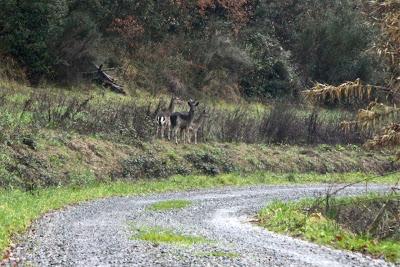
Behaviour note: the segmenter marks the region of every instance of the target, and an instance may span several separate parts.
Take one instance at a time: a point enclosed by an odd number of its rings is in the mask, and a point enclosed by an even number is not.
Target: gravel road
[[[48,214],[34,224],[31,230],[21,239],[21,243],[15,248],[14,255],[21,260],[21,266],[303,266],[390,266],[386,262],[369,258],[360,254],[350,253],[319,246],[311,243],[272,233],[249,222],[259,209],[269,202],[276,199],[287,200],[313,196],[326,191],[326,186],[257,186],[237,188],[228,188],[134,197],[119,197],[86,203]],[[202,236],[211,241],[191,246],[163,245],[154,245],[148,242],[133,239],[132,225],[139,226],[158,226],[174,229],[180,233]],[[192,205],[184,209],[159,212],[146,209],[150,204],[171,199],[183,199],[192,201]],[[365,187],[351,187],[344,194],[357,194],[365,192]],[[370,186],[369,189],[376,191],[385,190],[380,186]],[[218,252],[217,256],[211,252]]]

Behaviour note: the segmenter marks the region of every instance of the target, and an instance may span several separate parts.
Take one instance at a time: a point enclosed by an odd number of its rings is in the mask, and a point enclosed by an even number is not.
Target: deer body
[[[176,112],[171,115],[171,126],[174,132],[175,136],[175,143],[178,144],[178,132],[180,131],[181,135],[183,135],[183,140],[185,144],[186,142],[186,136],[188,136],[188,132],[194,120],[194,116],[196,107],[200,104],[197,102],[192,100],[188,102],[190,108],[189,112]]]
[[[161,133],[161,138],[164,138],[164,134],[166,128],[168,132],[168,140],[170,140],[171,122],[171,115],[174,111],[176,102],[180,100],[178,97],[172,97],[169,105],[168,109],[161,112],[157,115],[157,130],[156,135],[157,137],[160,131]]]
[[[189,127],[189,133],[188,140],[190,144],[191,142],[192,136],[190,132],[191,132],[194,134],[195,144],[197,144],[197,138],[199,129],[201,128],[204,123],[205,120],[208,115],[206,111],[204,110],[197,119],[193,121],[191,125]]]

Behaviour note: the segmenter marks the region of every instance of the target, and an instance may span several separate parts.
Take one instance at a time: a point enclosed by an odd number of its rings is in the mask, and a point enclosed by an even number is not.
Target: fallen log
[[[122,85],[117,84],[115,79],[104,71],[103,70],[103,65],[97,66],[98,65],[93,65],[96,67],[97,71],[97,75],[96,80],[99,80],[103,85],[104,86],[109,88],[113,91],[120,94],[126,95],[126,93],[124,90]]]

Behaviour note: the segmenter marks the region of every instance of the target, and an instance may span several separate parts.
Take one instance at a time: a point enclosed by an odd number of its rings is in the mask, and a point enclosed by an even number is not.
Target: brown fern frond
[[[383,123],[388,121],[392,121],[398,117],[400,113],[400,109],[395,106],[391,107],[383,104],[375,102],[371,102],[366,109],[360,109],[357,114],[356,119],[357,123],[364,129],[368,129],[375,128]]]
[[[372,149],[386,147],[395,147],[400,145],[400,124],[396,123],[393,123],[388,126],[384,128],[381,134],[376,135],[373,139],[368,141],[365,145],[367,148]]]
[[[353,99],[368,100],[372,98],[372,94],[374,87],[370,85],[363,85],[358,78],[355,82],[347,82],[342,84],[338,86],[335,86],[317,83],[311,90],[306,90],[302,92],[306,100],[313,103],[330,102],[334,102],[336,101],[341,102],[345,100]]]
[[[392,73],[392,77],[387,81],[387,85],[395,92],[400,93],[400,78],[399,80],[400,72],[400,1],[396,0],[371,0],[365,3],[364,8],[365,12],[373,24],[381,26],[381,37],[374,47],[378,54],[385,59],[389,64],[388,71]]]

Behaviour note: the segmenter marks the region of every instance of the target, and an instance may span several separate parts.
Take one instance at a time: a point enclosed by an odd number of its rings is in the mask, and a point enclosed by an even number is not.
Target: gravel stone
[[[286,236],[275,234],[255,225],[250,222],[259,209],[274,200],[291,200],[314,196],[326,192],[327,185],[309,185],[307,186],[264,186],[234,187],[144,196],[111,198],[85,203],[45,215],[33,225],[28,233],[21,237],[20,244],[13,250],[13,256],[20,260],[19,266],[302,266],[391,266],[391,264],[379,259],[373,259],[364,255],[329,248]],[[209,242],[185,246],[169,244],[156,245],[133,238],[132,226],[156,226],[173,229],[184,234],[204,236]],[[163,211],[151,211],[146,208],[153,203],[173,199],[180,199],[192,201],[192,205],[183,209]],[[343,194],[349,195],[365,193],[365,186],[354,186],[345,190]],[[384,186],[370,185],[369,191],[381,191],[388,190]],[[224,252],[227,256],[212,256],[211,252]]]

